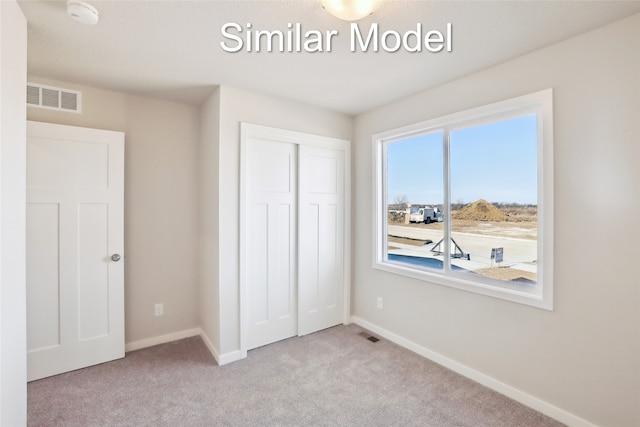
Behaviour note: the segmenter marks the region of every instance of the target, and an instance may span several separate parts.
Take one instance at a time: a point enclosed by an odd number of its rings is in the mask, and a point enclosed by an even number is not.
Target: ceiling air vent
[[[27,83],[27,105],[30,106],[55,110],[79,113],[81,112],[81,99],[82,95],[80,91],[71,90],[67,89],[30,83]]]

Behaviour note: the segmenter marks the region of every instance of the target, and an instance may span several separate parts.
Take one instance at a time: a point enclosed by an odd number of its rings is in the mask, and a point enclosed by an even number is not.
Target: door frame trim
[[[343,324],[350,323],[351,314],[350,305],[351,271],[351,142],[346,140],[254,124],[240,122],[240,156],[239,233],[239,283],[240,349],[243,358],[247,356],[248,344],[247,345],[248,313],[246,308],[248,302],[246,278],[247,272],[246,256],[248,251],[247,234],[247,226],[246,201],[248,194],[247,170],[248,164],[248,139],[256,138],[301,145],[333,149],[344,152],[344,244],[344,262],[343,283],[344,287],[343,304]]]

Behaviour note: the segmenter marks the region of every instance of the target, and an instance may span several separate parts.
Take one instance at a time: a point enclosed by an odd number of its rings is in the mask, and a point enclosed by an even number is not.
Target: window
[[[552,90],[546,90],[375,135],[376,197],[376,239],[374,267],[444,285],[552,310],[553,215]]]

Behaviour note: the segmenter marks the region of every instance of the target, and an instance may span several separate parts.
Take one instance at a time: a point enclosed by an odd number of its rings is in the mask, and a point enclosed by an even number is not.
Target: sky
[[[536,119],[535,114],[454,131],[450,133],[451,202],[470,203],[482,198],[491,202],[537,204],[537,158]],[[389,143],[387,148],[388,158],[387,166],[388,180],[387,194],[389,204],[404,195],[410,204],[443,204],[443,131],[413,137]]]

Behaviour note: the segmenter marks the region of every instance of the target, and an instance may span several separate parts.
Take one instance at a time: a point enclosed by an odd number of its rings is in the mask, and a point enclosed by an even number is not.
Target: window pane
[[[537,281],[537,136],[536,114],[516,118],[450,132],[451,216],[452,246],[457,247],[457,254],[451,258],[451,264],[468,271],[498,280],[535,285]]]
[[[442,257],[432,250],[443,238],[443,132],[435,132],[387,143],[387,202],[387,261],[409,264],[414,268],[443,269]]]

